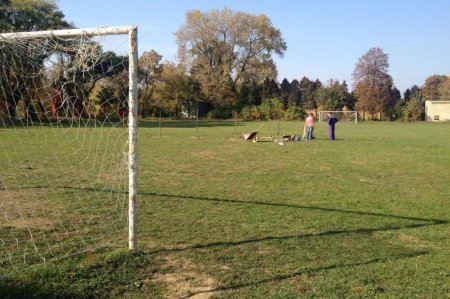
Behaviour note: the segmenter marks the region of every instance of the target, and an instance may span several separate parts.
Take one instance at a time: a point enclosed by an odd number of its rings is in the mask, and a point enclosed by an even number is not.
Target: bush
[[[423,120],[424,118],[424,108],[422,104],[419,99],[415,98],[412,98],[407,104],[404,110],[403,115],[403,120],[406,121],[412,121]]]
[[[305,118],[305,112],[297,106],[291,106],[285,111],[285,115],[284,119],[287,120],[304,120]]]
[[[246,121],[257,121],[280,120],[278,119],[287,120],[304,120],[306,117],[306,113],[301,107],[297,106],[291,106],[285,111],[283,107],[283,103],[279,99],[275,98],[265,99],[259,106],[255,105],[250,106],[246,106],[241,110],[242,119]]]
[[[243,120],[249,121],[254,120],[260,120],[261,116],[260,117],[260,112],[258,106],[252,105],[254,106],[248,106],[244,107],[241,113],[242,115]]]
[[[232,112],[230,108],[228,107],[221,107],[212,110],[208,112],[207,117],[209,119],[224,119],[231,118],[232,116]]]
[[[386,113],[386,118],[391,121],[403,120],[404,111],[406,106],[406,103],[403,101],[398,101],[395,105],[395,106],[388,109]]]
[[[257,121],[269,120],[284,119],[285,112],[283,110],[282,104],[279,100],[275,99],[268,100],[264,100],[260,106],[254,106],[256,105],[244,107],[242,111],[242,118],[245,120],[259,120]]]
[[[274,98],[264,100],[261,105],[257,106],[256,105],[244,107],[241,113],[243,120],[247,121],[251,121],[255,120],[259,121],[284,119],[285,120],[304,120],[306,115],[304,111],[300,107],[296,106],[290,106],[285,112],[282,103],[278,99]]]
[[[263,101],[259,108],[261,112],[262,117],[264,117],[263,121],[264,120],[271,120],[282,119],[284,118],[284,114],[283,105],[280,100],[276,99],[277,98],[273,98],[271,99],[267,99]]]

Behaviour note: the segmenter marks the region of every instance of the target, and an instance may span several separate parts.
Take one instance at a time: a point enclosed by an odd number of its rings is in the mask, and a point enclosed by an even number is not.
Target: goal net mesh
[[[328,118],[328,113],[332,113],[336,118],[338,121],[343,122],[351,122],[356,123],[357,121],[357,111],[320,111],[319,114],[319,122],[328,122],[329,116]]]
[[[111,35],[93,37],[81,36],[66,38],[51,36],[35,38],[10,38],[0,37],[0,254],[0,277],[16,270],[107,246],[127,246],[127,204],[128,170],[127,166],[128,144],[128,127],[126,119],[128,112],[128,35]]]

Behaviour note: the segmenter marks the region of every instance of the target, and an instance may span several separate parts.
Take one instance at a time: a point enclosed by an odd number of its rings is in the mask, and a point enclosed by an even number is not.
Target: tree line
[[[305,77],[298,79],[277,81],[277,69],[273,59],[275,55],[282,57],[288,48],[280,30],[274,27],[267,15],[257,15],[226,9],[205,12],[194,10],[188,11],[184,22],[175,34],[179,58],[177,62],[167,61],[154,49],[143,52],[138,59],[139,75],[139,116],[146,117],[160,115],[178,118],[196,116],[199,110],[212,118],[228,118],[237,114],[248,120],[287,119],[303,119],[307,111],[340,110],[357,110],[362,119],[393,120],[423,120],[425,100],[450,100],[450,76],[434,75],[427,78],[422,86],[413,85],[402,94],[395,86],[389,72],[389,58],[382,48],[370,48],[356,63],[352,78],[353,89],[349,89],[347,82],[334,79],[323,82]],[[126,110],[127,85],[125,73],[129,58],[118,56],[112,52],[106,51],[100,55],[107,56],[88,79],[82,71],[73,68],[75,56],[64,57],[59,69],[51,73],[56,91],[68,95],[72,102],[72,115],[83,117],[90,113],[107,114],[112,105]],[[0,0],[0,32],[11,32],[71,28],[76,26],[65,20],[55,1],[35,0]],[[14,118],[21,94],[13,91],[11,95],[4,92],[0,96],[0,112]],[[35,118],[39,107],[31,97],[22,101],[25,105],[26,117]],[[0,74],[0,81],[18,81],[14,72]],[[73,70],[72,78],[77,78],[70,84],[63,79],[68,76],[62,68]],[[41,58],[40,65],[44,69],[44,60],[55,53],[48,52]],[[3,60],[11,59],[2,47],[0,51]],[[47,104],[57,108],[58,96]],[[33,83],[19,87],[28,89],[37,84]],[[77,94],[83,94],[82,100],[77,100]]]

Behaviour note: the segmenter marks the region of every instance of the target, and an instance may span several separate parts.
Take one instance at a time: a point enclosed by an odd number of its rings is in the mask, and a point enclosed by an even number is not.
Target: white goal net
[[[338,121],[342,122],[357,123],[358,118],[357,111],[320,111],[319,114],[319,122],[328,122],[329,117],[328,114],[331,113],[335,116]]]
[[[0,35],[0,271],[0,277],[14,271],[45,262],[107,246],[135,246],[136,242],[134,234],[127,240],[127,227],[135,231],[136,176],[137,172],[136,159],[137,113],[135,80],[137,69],[136,26],[5,34]]]

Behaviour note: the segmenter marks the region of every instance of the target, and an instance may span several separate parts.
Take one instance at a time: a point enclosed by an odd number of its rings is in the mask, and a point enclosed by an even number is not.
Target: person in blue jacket
[[[329,112],[328,115],[329,133],[329,139],[331,140],[335,140],[335,125],[338,121],[334,115],[332,114],[334,113]]]

